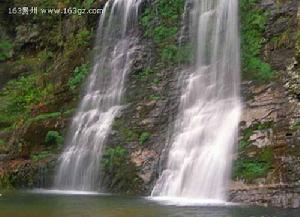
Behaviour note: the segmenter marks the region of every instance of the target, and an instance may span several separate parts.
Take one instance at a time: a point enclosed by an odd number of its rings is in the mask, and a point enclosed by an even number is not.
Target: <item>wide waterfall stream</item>
[[[121,100],[125,78],[130,69],[137,39],[129,35],[131,31],[137,22],[138,11],[140,0],[110,0],[106,5],[101,16],[94,51],[94,59],[91,73],[88,79],[82,100],[75,116],[72,121],[68,136],[66,143],[66,147],[60,158],[60,163],[55,182],[55,188],[63,190],[71,190],[92,191],[99,190],[100,164],[104,143],[113,121],[121,108]]]
[[[152,196],[158,196],[162,199],[202,200],[204,202],[221,202],[226,200],[226,188],[230,177],[231,163],[237,137],[237,131],[241,109],[239,95],[240,75],[238,16],[238,0],[193,0],[191,8],[188,8],[190,16],[190,30],[191,40],[196,42],[196,60],[182,93],[180,104],[180,108],[171,142],[166,168],[161,175],[152,192]]]

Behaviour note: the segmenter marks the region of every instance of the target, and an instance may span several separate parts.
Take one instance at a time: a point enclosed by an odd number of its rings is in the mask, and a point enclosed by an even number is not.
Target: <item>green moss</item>
[[[261,59],[260,54],[264,39],[263,35],[267,21],[267,14],[262,10],[256,7],[257,0],[240,0],[241,22],[241,47],[242,69],[244,77],[264,82],[269,80],[274,77],[274,72],[271,68],[269,64],[266,63]]]
[[[139,143],[142,145],[150,139],[151,135],[149,132],[144,132],[140,135],[139,139]]]

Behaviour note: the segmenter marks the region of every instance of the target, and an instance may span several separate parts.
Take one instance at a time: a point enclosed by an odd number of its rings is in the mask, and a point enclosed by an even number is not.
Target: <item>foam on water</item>
[[[87,191],[77,191],[65,190],[45,189],[34,189],[29,191],[27,191],[31,193],[42,194],[46,194],[63,195],[108,195],[99,192]]]

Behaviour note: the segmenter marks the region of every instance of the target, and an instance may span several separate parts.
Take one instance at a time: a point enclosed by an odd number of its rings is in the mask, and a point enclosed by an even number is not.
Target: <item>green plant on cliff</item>
[[[233,173],[233,179],[241,179],[248,183],[252,183],[256,179],[261,177],[265,177],[272,167],[273,161],[273,152],[272,148],[267,147],[265,148],[259,149],[251,146],[252,140],[251,142],[250,137],[257,131],[261,131],[273,128],[274,123],[271,121],[266,122],[257,122],[246,128],[241,132],[241,139],[238,147],[239,151],[238,159],[234,162]],[[256,150],[255,154],[253,154],[253,149],[255,148]],[[249,154],[250,151],[252,154]]]
[[[267,21],[267,17],[266,12],[256,7],[257,0],[240,0],[241,22],[241,47],[242,69],[245,77],[253,79],[259,81],[266,81],[270,79],[274,76],[274,72],[271,68],[269,64],[265,63],[260,56],[261,50],[263,43],[263,34]]]
[[[80,66],[75,68],[73,74],[68,83],[69,87],[73,90],[77,88],[85,79],[88,74],[90,68],[88,64],[84,64]]]
[[[47,151],[42,151],[42,152],[31,154],[30,158],[34,161],[38,161],[43,160],[51,156],[51,152]]]
[[[12,50],[13,46],[11,42],[8,40],[1,40],[0,43],[0,61],[4,61],[12,56]]]
[[[150,139],[151,135],[149,132],[144,132],[140,135],[139,139],[139,143],[142,144],[142,145]]]
[[[141,18],[140,22],[145,30],[145,36],[151,38],[155,43],[158,48],[159,53],[162,61],[166,63],[173,63],[180,62],[181,52],[182,51],[177,43],[177,37],[180,26],[181,15],[183,11],[184,5],[184,0],[156,0],[144,12]]]
[[[2,139],[0,139],[0,153],[6,153],[8,150],[7,144],[6,141],[5,141]]]
[[[106,150],[103,156],[102,162],[106,171],[111,171],[116,168],[120,166],[125,161],[123,161],[126,157],[128,153],[126,149],[120,146],[118,146],[114,148],[110,148]]]
[[[265,177],[272,167],[273,157],[273,150],[270,148],[266,148],[262,150],[255,156],[251,157],[244,155],[234,162],[233,177],[236,179],[241,179],[245,181],[247,183],[251,183],[256,179],[261,177]]]
[[[102,164],[106,177],[108,177],[108,188],[112,191],[120,191],[120,190],[129,194],[137,191],[136,187],[139,183],[139,179],[137,173],[136,166],[131,162],[129,153],[125,148],[121,146],[116,147],[112,148],[107,148],[102,158]]]
[[[243,130],[242,130],[240,143],[239,144],[239,151],[243,152],[251,143],[249,139],[253,135],[254,131],[259,130],[261,130],[272,129],[272,128],[274,124],[272,121],[267,121],[269,122],[259,122],[255,123],[248,127]]]
[[[298,55],[299,57],[300,51],[300,29],[297,33],[297,47],[296,45]]]
[[[34,74],[27,76],[23,76],[17,79],[9,81],[6,85],[4,89],[0,92],[0,96],[2,103],[0,109],[0,113],[9,116],[13,117],[17,117],[21,115],[24,117],[30,113],[32,106],[46,101],[47,98],[51,97],[53,90],[53,86],[50,84],[44,84],[43,75]]]
[[[48,145],[60,145],[62,144],[64,139],[63,138],[60,134],[59,132],[55,131],[49,131],[46,136],[45,139],[45,143]]]

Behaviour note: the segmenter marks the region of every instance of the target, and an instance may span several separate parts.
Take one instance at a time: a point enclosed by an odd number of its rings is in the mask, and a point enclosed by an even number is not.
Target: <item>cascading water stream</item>
[[[190,37],[194,39],[197,46],[196,61],[183,89],[180,101],[180,107],[169,151],[166,167],[159,178],[152,192],[152,196],[156,196],[164,198],[184,198],[201,200],[226,201],[226,190],[230,174],[232,157],[236,142],[238,125],[241,111],[239,95],[240,87],[240,64],[238,18],[238,0],[191,0],[190,17]]]
[[[105,140],[111,128],[112,123],[115,117],[121,109],[121,100],[125,78],[132,64],[137,38],[131,35],[137,23],[138,10],[141,0],[109,0],[106,4],[102,14],[100,20],[94,52],[95,51],[92,71],[87,81],[85,92],[77,112],[72,121],[66,143],[66,147],[59,160],[59,166],[55,182],[55,189],[70,190],[91,191],[98,190],[100,177],[100,163]]]

